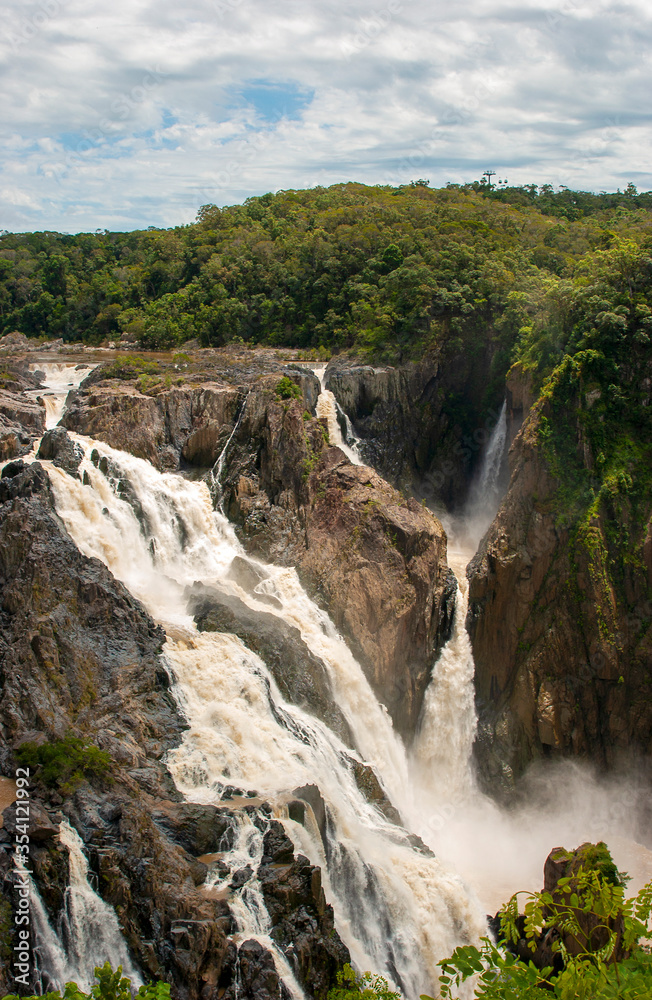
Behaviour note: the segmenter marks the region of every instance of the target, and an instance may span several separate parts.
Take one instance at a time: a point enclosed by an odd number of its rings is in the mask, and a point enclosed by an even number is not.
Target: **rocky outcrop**
[[[232,429],[240,400],[238,391],[232,386],[216,383],[162,389],[155,395],[145,394],[134,384],[100,384],[82,388],[70,399],[62,423],[66,428],[102,441],[117,449],[124,450],[149,461],[158,469],[177,469],[181,463],[207,467],[216,461]]]
[[[108,766],[71,777],[62,748],[61,776],[36,769],[32,775],[31,862],[40,893],[55,927],[69,877],[67,852],[55,834],[65,815],[81,836],[99,894],[114,907],[134,960],[146,978],[163,978],[172,983],[174,1000],[207,1000],[242,995],[271,1000],[282,993],[271,953],[256,941],[237,947],[232,938],[236,927],[227,896],[212,893],[203,886],[210,866],[202,857],[229,847],[237,808],[183,804],[162,759],[181,740],[185,724],[170,693],[170,680],[160,656],[164,635],[141,606],[98,560],[86,558],[78,551],[56,515],[47,474],[38,463],[26,466],[19,460],[5,467],[0,485],[0,772],[13,776],[23,745],[57,747],[72,736],[108,754]],[[274,901],[272,929],[308,995],[324,998],[348,952],[334,931],[333,914],[321,891],[319,870],[297,855],[265,804],[249,807],[270,843],[258,871],[249,874],[265,883],[265,896]],[[16,806],[7,807],[0,832],[2,901],[15,904],[10,848]],[[12,988],[6,965],[13,940],[11,912],[0,909],[0,984]],[[289,941],[295,935],[301,946],[295,951]]]
[[[429,352],[420,360],[396,366],[360,363],[357,359],[335,357],[327,367],[324,382],[348,417],[360,439],[359,446],[363,458],[394,485],[405,491],[451,510],[463,506],[482,450],[498,418],[502,400],[502,379],[489,379],[495,345],[487,338],[485,350],[453,358],[445,346]]]
[[[0,374],[0,462],[29,453],[35,439],[41,436],[45,429],[45,406],[41,399],[27,393],[40,385],[39,379],[22,366],[8,363]]]
[[[630,503],[623,504],[618,516],[619,530],[635,542],[636,557],[623,561],[622,538],[614,536],[613,523],[604,507],[596,507],[580,520],[560,501],[559,482],[550,468],[542,442],[542,422],[550,416],[544,399],[531,410],[510,451],[511,480],[509,490],[468,572],[470,582],[468,624],[474,651],[479,724],[477,759],[487,788],[507,792],[532,760],[550,756],[577,756],[610,767],[623,755],[652,755],[652,638],[650,634],[652,565],[648,540],[650,510],[643,524],[636,522]],[[583,454],[580,416],[577,433],[578,454]]]
[[[75,478],[80,478],[78,470],[83,458],[83,449],[71,439],[64,428],[58,426],[47,431],[41,440],[37,454],[37,459],[50,460],[56,466],[62,469]]]
[[[339,449],[328,447],[325,423],[311,418],[303,400],[278,400],[271,380],[250,392],[225,457],[223,481],[218,485],[224,507],[251,553],[281,565],[294,565],[309,593],[325,607],[360,661],[378,697],[386,705],[399,731],[408,739],[413,735],[435,657],[449,634],[455,587],[446,563],[446,535],[436,518],[416,500],[406,500],[369,467],[352,465]]]
[[[253,357],[248,364],[235,361],[229,364],[218,352],[208,352],[212,357],[202,358],[199,351],[194,360],[179,363],[131,361],[127,358],[96,368],[69,398],[62,424],[69,430],[92,437],[151,462],[157,469],[172,470],[189,466],[208,468],[216,462],[232,431],[247,393],[261,376],[273,371],[276,383],[284,374],[292,377],[302,388],[308,407],[313,410],[320,385],[314,375],[300,368],[289,368],[266,357]]]
[[[581,874],[598,877],[602,882],[613,885],[622,885],[620,876],[605,842],[585,843],[572,852],[558,846],[552,850],[545,861],[543,893],[549,894],[553,903],[542,906],[543,927],[533,938],[527,936],[525,916],[519,916],[516,920],[517,939],[505,941],[501,931],[500,913],[489,920],[492,929],[503,945],[523,962],[532,963],[540,970],[551,969],[551,980],[564,969],[563,955],[577,956],[605,949],[615,931],[614,950],[606,957],[606,962],[619,962],[628,955],[623,939],[624,923],[622,916],[610,916],[605,919],[597,905],[594,910],[577,907],[568,914],[570,892],[579,892],[582,907],[586,898],[586,893],[577,877]],[[561,880],[569,880],[565,889],[560,886]]]

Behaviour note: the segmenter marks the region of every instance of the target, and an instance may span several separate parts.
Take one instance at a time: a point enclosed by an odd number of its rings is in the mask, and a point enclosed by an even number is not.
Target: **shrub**
[[[92,1000],[148,1000],[170,1000],[170,988],[169,984],[159,981],[140,987],[134,994],[130,979],[122,976],[122,966],[114,972],[107,961],[103,967],[95,967],[95,976],[98,981],[91,989],[90,993],[85,993],[79,989],[76,983],[72,982],[66,983],[63,993],[56,991],[50,992],[41,997],[31,996],[22,1000]],[[6,996],[1,1000],[21,1000],[17,995],[11,994]]]
[[[111,760],[109,754],[84,740],[70,734],[60,740],[40,745],[31,742],[23,744],[17,751],[17,756],[21,765],[30,769],[30,773],[36,771],[36,780],[49,787],[55,788],[69,795],[88,777],[106,779],[109,775]]]
[[[292,399],[298,399],[302,397],[302,393],[300,387],[287,376],[283,376],[277,385],[275,390],[277,398],[285,400]]]
[[[501,925],[504,942],[499,945],[484,937],[479,948],[469,945],[458,948],[450,958],[441,962],[440,998],[451,998],[457,995],[453,991],[469,978],[478,976],[474,996],[488,1000],[545,1000],[551,996],[566,1000],[632,1000],[652,997],[652,953],[639,941],[649,939],[652,904],[652,882],[644,887],[636,897],[625,900],[623,878],[600,852],[597,844],[596,869],[580,868],[575,875],[559,880],[553,892],[528,893],[523,916],[519,916],[518,893],[512,898],[501,911]],[[520,955],[524,938],[532,957],[527,962],[513,952],[518,943]],[[541,944],[546,945],[549,964],[541,967],[532,960],[546,953]]]
[[[337,975],[338,986],[330,990],[328,994],[328,1000],[367,1000],[401,1000],[401,994],[390,990],[388,983],[383,977],[368,972],[361,975],[356,974],[355,970],[347,963]]]

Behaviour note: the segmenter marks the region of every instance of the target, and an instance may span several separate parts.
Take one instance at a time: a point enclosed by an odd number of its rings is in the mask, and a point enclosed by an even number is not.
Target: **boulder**
[[[46,431],[40,442],[37,458],[51,461],[56,466],[62,469],[75,478],[80,479],[78,470],[83,458],[83,450],[77,443],[72,441],[65,429],[59,426]]]

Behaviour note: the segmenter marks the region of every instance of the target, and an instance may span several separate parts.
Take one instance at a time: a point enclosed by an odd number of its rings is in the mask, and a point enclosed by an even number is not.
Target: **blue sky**
[[[5,0],[0,36],[0,229],[76,231],[190,223],[202,203],[230,204],[266,191],[350,180],[394,185],[425,176],[434,185],[472,180],[490,167],[513,183],[549,183],[593,190],[624,188],[630,181],[645,190],[652,188],[651,107],[652,5],[646,0],[628,3],[461,0],[453,4],[418,0],[363,2],[284,0],[271,5],[260,0],[115,0],[111,5],[85,0]]]

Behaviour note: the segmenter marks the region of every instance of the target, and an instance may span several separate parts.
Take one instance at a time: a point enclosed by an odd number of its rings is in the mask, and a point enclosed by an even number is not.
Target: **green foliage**
[[[69,734],[62,739],[39,745],[29,742],[24,744],[15,752],[21,766],[29,768],[34,779],[49,787],[56,788],[69,795],[87,778],[110,779],[111,758],[108,753],[82,739]]]
[[[593,853],[588,852],[585,861],[596,865],[595,869],[580,868],[576,874],[559,880],[553,893],[527,893],[523,916],[519,915],[518,894],[510,900],[501,913],[501,924],[505,941],[514,945],[525,939],[534,959],[540,942],[544,936],[550,947],[554,963],[541,968],[541,962],[526,961],[485,937],[479,947],[469,945],[458,948],[450,958],[441,962],[440,998],[452,998],[465,980],[477,976],[475,996],[489,1000],[543,1000],[551,996],[566,1000],[610,1000],[614,998],[635,998],[652,997],[652,954],[640,942],[649,938],[651,930],[652,883],[643,888],[636,897],[625,899],[622,876],[615,870],[604,845],[598,845]]]
[[[122,969],[120,965],[114,973],[107,961],[103,967],[95,967],[95,974],[98,983],[92,986],[90,993],[86,993],[80,990],[75,982],[66,983],[63,994],[58,991],[50,992],[39,998],[32,996],[25,1000],[133,1000],[170,1000],[170,988],[169,984],[159,981],[142,986],[134,993],[130,979],[122,976]],[[4,997],[3,1000],[19,1000],[17,995],[11,994]]]
[[[384,978],[368,972],[359,976],[350,965],[346,964],[343,969],[337,975],[338,986],[330,990],[328,994],[328,1000],[376,1000],[401,1000],[401,994],[390,989],[388,983]]]
[[[128,332],[150,349],[173,348],[194,337],[206,346],[236,343],[294,346],[323,358],[346,347],[392,359],[420,355],[424,349],[449,343],[457,350],[482,351],[489,339],[499,348],[496,373],[504,376],[515,337],[530,328],[558,358],[556,327],[563,318],[565,284],[574,278],[582,261],[609,251],[621,240],[644,245],[652,228],[652,195],[629,192],[595,195],[527,186],[489,191],[480,184],[433,189],[420,181],[394,188],[351,183],[302,191],[282,191],[229,207],[203,206],[195,224],[168,230],[67,235],[44,233],[0,234],[0,333],[18,330],[30,335],[96,342]],[[553,326],[543,331],[532,321],[546,302],[554,306]],[[600,322],[618,331],[622,318],[615,305],[604,310]]]
[[[278,383],[275,390],[276,395],[278,399],[286,400],[293,399],[300,399],[302,396],[301,388],[287,376],[283,376]]]

